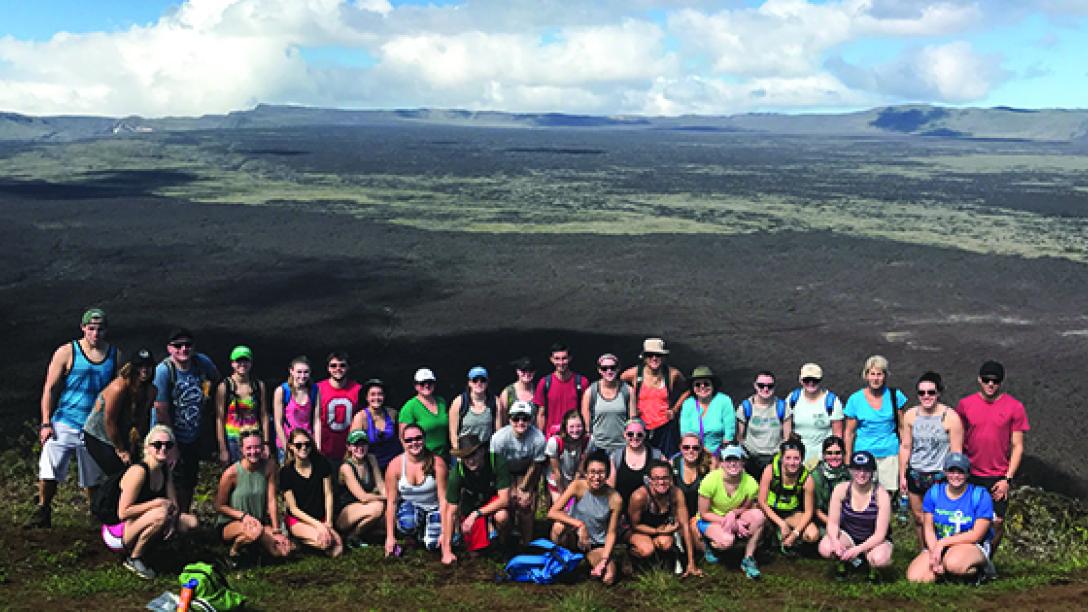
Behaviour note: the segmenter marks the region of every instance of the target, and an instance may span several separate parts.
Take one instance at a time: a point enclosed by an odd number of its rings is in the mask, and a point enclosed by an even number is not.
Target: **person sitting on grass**
[[[400,557],[402,550],[396,539],[398,533],[405,537],[405,545],[412,546],[421,541],[428,550],[442,549],[442,562],[447,565],[457,561],[450,546],[450,538],[443,534],[449,529],[443,523],[448,475],[447,463],[425,445],[425,434],[422,426],[412,423],[401,427],[401,440],[404,451],[389,464],[385,476],[387,505],[385,515],[386,530],[385,557]]]
[[[760,485],[745,470],[743,451],[740,447],[730,445],[719,448],[721,466],[707,474],[699,488],[699,518],[696,529],[706,540],[704,558],[709,563],[718,563],[717,553],[732,548],[738,540],[746,539],[745,554],[741,562],[741,568],[748,579],[758,579],[762,575],[754,557],[765,523],[765,517],[757,505]]]
[[[617,576],[617,565],[612,557],[616,545],[619,519],[622,508],[622,501],[619,495],[607,482],[612,466],[608,456],[602,449],[591,453],[587,459],[585,479],[576,479],[562,494],[550,508],[546,518],[554,522],[551,529],[551,540],[563,546],[584,552],[590,568],[590,576],[599,579],[606,585],[614,584]],[[568,502],[575,500],[568,512]]]
[[[649,483],[633,493],[627,508],[631,527],[628,539],[630,553],[637,559],[646,560],[656,555],[669,572],[678,561],[677,535],[682,540],[687,559],[682,578],[691,575],[702,576],[702,571],[695,566],[693,541],[689,521],[690,517],[682,491],[673,485],[671,465],[667,461],[656,460],[651,463],[649,474]]]
[[[143,555],[153,542],[169,540],[175,533],[189,531],[197,527],[197,518],[191,514],[179,512],[179,506],[168,463],[168,457],[176,444],[173,432],[169,427],[160,424],[152,427],[144,442],[144,460],[129,467],[121,478],[117,515],[123,522],[123,546],[129,553],[124,563],[125,567],[143,579],[155,578],[155,572],[143,562]]]
[[[961,453],[949,453],[944,462],[945,482],[936,484],[928,490],[923,500],[925,548],[911,563],[907,571],[907,578],[912,582],[930,583],[944,576],[982,579],[992,565],[990,557],[994,533],[991,527],[994,515],[992,498],[986,488],[966,482],[971,468],[967,456]]]
[[[295,547],[279,524],[275,462],[265,457],[265,446],[260,431],[256,429],[247,429],[240,432],[239,436],[242,458],[227,468],[220,478],[215,501],[220,539],[230,546],[227,559],[229,566],[237,567],[243,549],[259,542],[261,548],[272,557],[285,558]]]
[[[488,445],[475,434],[460,436],[453,454],[459,460],[450,471],[446,488],[446,511],[445,524],[451,526],[450,532],[459,529],[469,554],[474,554],[490,545],[492,528],[499,533],[506,533],[510,519],[509,504],[512,479],[504,457],[489,451]]]
[[[829,505],[832,492],[839,483],[850,481],[850,474],[845,463],[844,451],[845,445],[841,437],[833,435],[823,441],[822,458],[812,470],[811,476],[814,486],[815,512],[815,521],[818,527],[824,529],[828,522]]]
[[[386,489],[383,476],[376,457],[369,453],[369,440],[366,430],[352,430],[347,437],[347,449],[336,478],[336,527],[345,537],[345,543],[348,547],[357,548],[365,545],[361,537],[378,524],[384,514],[386,503]]]
[[[869,563],[869,581],[876,582],[879,577],[879,569],[890,566],[892,562],[893,545],[890,536],[891,501],[888,492],[874,482],[874,474],[877,468],[876,459],[867,450],[854,453],[849,468],[850,480],[836,486],[830,500],[826,535],[819,544],[819,553],[825,558],[836,561],[836,574],[839,579],[845,579],[847,572],[847,562],[859,567],[863,559]]]
[[[304,545],[326,553],[329,557],[338,557],[342,552],[342,540],[333,525],[334,515],[332,475],[327,461],[317,452],[311,433],[304,428],[296,428],[289,433],[286,463],[280,471],[279,480],[287,509],[285,521],[290,534]]]
[[[779,452],[764,469],[760,483],[759,506],[767,520],[779,529],[780,548],[783,554],[794,554],[796,545],[801,542],[814,543],[819,540],[819,530],[812,520],[814,513],[814,486],[808,470],[803,464],[805,453],[804,444],[796,437],[781,443]]]

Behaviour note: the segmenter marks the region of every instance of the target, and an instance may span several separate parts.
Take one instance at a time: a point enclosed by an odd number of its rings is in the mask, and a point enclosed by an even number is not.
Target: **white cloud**
[[[152,24],[111,32],[61,34],[39,42],[0,37],[0,109],[35,114],[83,113],[163,115],[221,113],[263,102],[375,108],[424,106],[523,111],[677,114],[850,107],[901,99],[951,102],[977,100],[1008,75],[1000,67],[1000,58],[975,51],[968,42],[952,42],[992,21],[1028,11],[1012,0],[987,2],[967,0],[767,0],[755,8],[740,0],[464,0],[456,4],[393,6],[389,0],[187,0]],[[841,47],[857,40],[911,42],[913,50],[886,65],[864,60],[853,66],[834,57]],[[307,64],[307,47],[341,49],[369,59],[361,65]],[[1077,13],[1084,3],[1070,0],[1034,0],[1054,12]]]

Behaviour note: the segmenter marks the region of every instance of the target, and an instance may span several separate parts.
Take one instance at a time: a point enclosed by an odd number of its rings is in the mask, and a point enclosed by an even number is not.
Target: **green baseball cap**
[[[101,308],[90,308],[83,313],[81,321],[81,325],[86,325],[96,320],[102,323],[106,323],[106,314]]]
[[[231,350],[230,357],[231,362],[241,359],[247,359],[252,360],[252,350],[248,346],[242,345],[238,345]]]

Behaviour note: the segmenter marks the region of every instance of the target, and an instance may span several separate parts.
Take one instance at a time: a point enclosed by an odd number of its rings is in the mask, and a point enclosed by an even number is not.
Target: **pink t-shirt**
[[[1012,432],[1024,432],[1030,429],[1025,409],[1022,403],[1011,396],[1003,393],[992,403],[988,403],[980,393],[975,393],[960,400],[955,409],[964,423],[964,450],[970,461],[972,475],[984,477],[999,477],[1006,476],[1009,465]]]
[[[561,380],[553,373],[544,377],[538,382],[533,401],[538,406],[545,407],[546,427],[545,436],[555,435],[560,429],[563,415],[571,409],[580,409],[581,403],[581,398],[576,381],[581,381],[581,392],[585,392],[588,382],[584,376],[574,373],[565,381]],[[548,379],[551,379],[547,400],[545,401],[544,393],[545,383]]]
[[[339,461],[343,459],[346,449],[347,437],[352,420],[359,404],[361,386],[356,381],[348,381],[344,388],[338,389],[333,386],[329,379],[318,382],[320,401],[318,418],[321,423],[321,453],[327,458]]]

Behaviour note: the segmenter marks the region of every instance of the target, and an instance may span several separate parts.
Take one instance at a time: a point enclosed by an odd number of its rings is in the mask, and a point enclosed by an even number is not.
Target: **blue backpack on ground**
[[[582,554],[574,553],[563,548],[546,539],[539,539],[531,541],[530,546],[543,550],[543,554],[527,554],[517,555],[509,561],[504,570],[505,579],[516,582],[529,582],[539,584],[551,584],[560,576],[576,569],[584,558]]]

